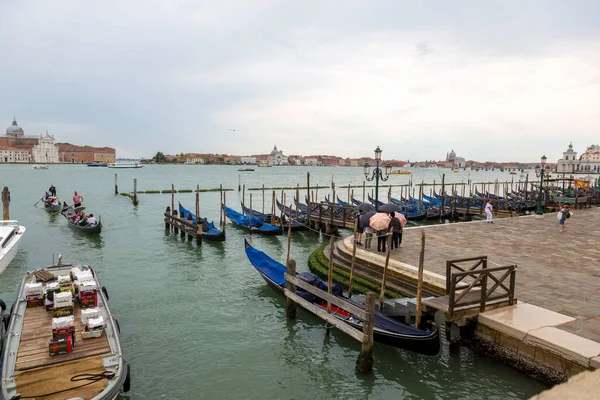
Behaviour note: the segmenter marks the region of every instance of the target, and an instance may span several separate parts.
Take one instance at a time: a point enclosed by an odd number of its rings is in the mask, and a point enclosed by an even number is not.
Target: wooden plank
[[[75,387],[88,382],[73,382],[69,379],[75,375],[83,373],[90,374],[98,374],[105,371],[102,358],[103,357],[96,356],[66,363],[57,368],[51,366],[15,373],[16,390],[22,397],[34,397],[38,398],[40,394],[50,393],[72,387]],[[51,396],[43,397],[44,400],[56,400],[75,397],[87,398],[87,399],[95,397],[105,389],[107,382],[106,380],[100,380],[89,385],[83,388],[76,389]]]
[[[299,287],[314,294],[318,297],[326,301],[329,299],[331,303],[339,307],[363,320],[366,318],[366,311],[363,309],[347,301],[336,296],[330,294],[320,289],[313,286],[301,279],[292,276],[286,273],[285,276],[286,281],[290,282]]]
[[[356,329],[330,314],[326,311],[311,303],[310,303],[294,293],[285,288],[284,290],[285,295],[293,300],[301,306],[329,323],[355,339],[362,343],[368,340],[368,338],[363,332]]]

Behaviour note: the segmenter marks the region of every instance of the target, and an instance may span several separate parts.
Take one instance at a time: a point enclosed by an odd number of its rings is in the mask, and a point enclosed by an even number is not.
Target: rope
[[[97,374],[81,374],[75,375],[70,378],[70,381],[74,382],[83,381],[90,381],[90,382],[77,386],[53,392],[49,393],[41,394],[30,396],[23,396],[17,395],[12,397],[11,400],[28,399],[32,399],[51,396],[87,386],[95,383],[104,379],[108,380],[113,379],[116,375],[114,372],[107,371]]]
[[[335,328],[335,326],[333,325],[329,325],[326,321],[325,326],[325,328],[328,329]],[[340,320],[345,321],[349,319],[351,317],[342,317],[344,318],[340,318]],[[339,315],[335,312],[332,312],[331,315]]]

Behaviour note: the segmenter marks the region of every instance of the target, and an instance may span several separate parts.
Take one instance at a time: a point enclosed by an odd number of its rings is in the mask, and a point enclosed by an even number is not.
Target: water
[[[25,271],[50,264],[60,252],[65,262],[86,263],[95,267],[110,296],[111,308],[120,322],[124,352],[133,369],[131,399],[265,399],[421,399],[495,398],[502,399],[522,399],[544,390],[545,386],[502,364],[476,354],[464,347],[452,352],[445,342],[440,356],[427,357],[376,344],[374,350],[374,372],[366,376],[355,374],[354,367],[361,345],[338,331],[327,332],[322,321],[301,310],[295,323],[287,321],[284,314],[284,299],[266,285],[247,260],[243,248],[244,231],[227,224],[227,241],[223,243],[205,242],[201,247],[165,232],[162,214],[171,202],[170,194],[142,194],[137,209],[127,197],[114,196],[114,174],[118,173],[119,191],[132,191],[134,178],[138,178],[138,190],[169,189],[172,183],[179,189],[214,188],[221,184],[236,191],[227,192],[227,205],[240,210],[241,194],[237,190],[238,185],[275,187],[305,185],[307,171],[311,172],[311,184],[329,186],[333,174],[340,198],[347,199],[347,191],[338,186],[350,184],[362,185],[362,168],[293,167],[256,168],[255,172],[238,172],[237,167],[217,166],[146,166],[141,169],[119,170],[72,165],[51,165],[49,170],[35,170],[29,165],[0,165],[0,189],[7,185],[11,191],[10,218],[18,220],[28,228],[18,255],[0,278],[0,297],[10,305]],[[101,216],[104,228],[100,236],[93,237],[70,230],[62,216],[49,217],[40,204],[33,206],[51,184],[56,185],[59,199],[69,201],[75,189],[82,194],[87,211]],[[475,181],[511,180],[511,175],[497,171],[452,173],[448,170],[415,170],[413,182],[441,180],[440,173],[447,171],[446,182]],[[291,253],[300,271],[307,270],[308,255],[327,239],[310,232],[293,234]],[[254,236],[250,237],[253,245],[280,260],[285,260],[286,238]],[[218,221],[219,193],[201,193],[201,214]],[[194,193],[176,194],[175,200],[194,210]],[[262,209],[262,192],[246,190],[246,204],[252,192],[255,209]],[[391,176],[386,184],[407,183],[412,176]],[[267,193],[266,210],[270,209],[271,194]],[[355,197],[362,197],[362,189],[355,189]],[[319,198],[332,191],[320,189]],[[385,187],[380,193],[380,199],[388,195]],[[286,193],[290,202],[294,191]],[[393,187],[392,196],[399,195]]]

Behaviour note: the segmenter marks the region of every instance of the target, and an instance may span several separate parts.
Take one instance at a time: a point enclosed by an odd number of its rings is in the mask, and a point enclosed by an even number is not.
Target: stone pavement
[[[517,264],[516,296],[519,300],[576,318],[571,322],[561,324],[559,328],[600,343],[600,208],[573,210],[573,216],[567,220],[565,232],[560,232],[556,213],[549,213],[542,216],[530,216],[496,219],[492,225],[479,221],[410,228],[404,230],[402,247],[390,255],[394,259],[417,267],[420,247],[420,230],[424,229],[426,236],[425,269],[445,276],[446,260],[457,259],[487,255],[489,269],[497,265]]]

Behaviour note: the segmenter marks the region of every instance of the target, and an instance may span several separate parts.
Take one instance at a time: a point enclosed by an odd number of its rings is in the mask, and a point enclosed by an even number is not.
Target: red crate
[[[98,296],[97,291],[92,291],[94,292],[81,292],[79,293],[80,303],[82,308],[90,308],[97,307],[98,305]]]
[[[73,342],[72,335],[68,335],[67,337],[54,339],[49,342],[49,355],[52,356],[67,354],[72,353],[73,349]]]

